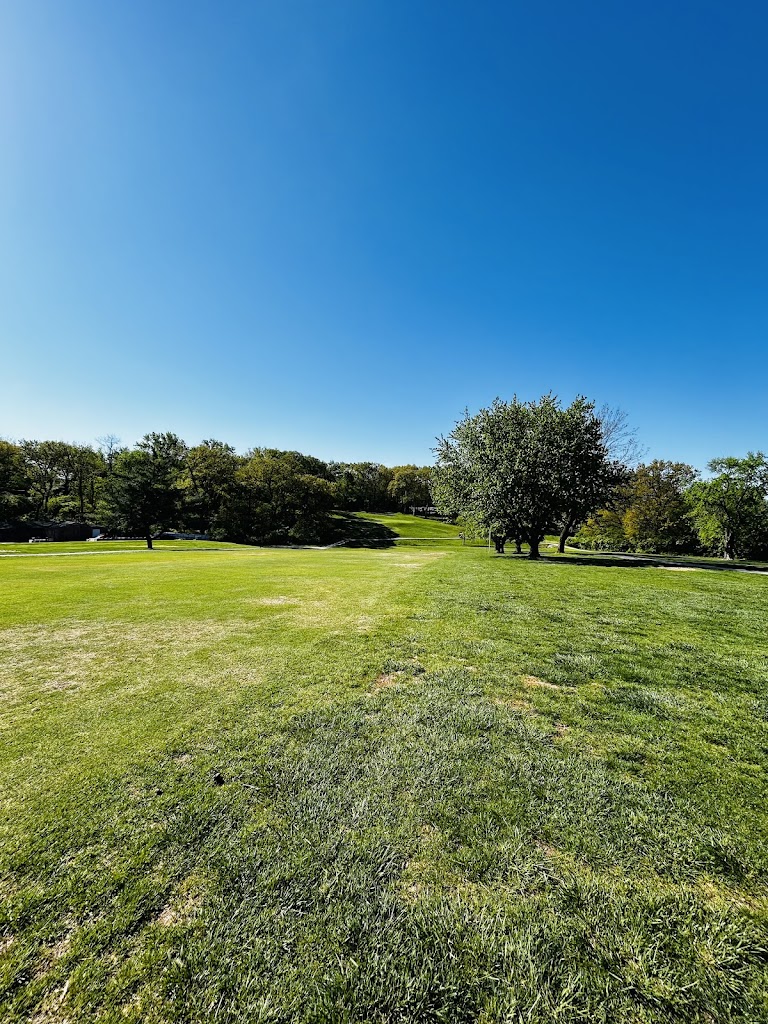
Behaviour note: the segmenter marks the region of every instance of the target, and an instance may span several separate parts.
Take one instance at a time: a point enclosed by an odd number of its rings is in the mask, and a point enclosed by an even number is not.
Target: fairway
[[[613,564],[557,555],[537,563],[460,544],[455,526],[394,515],[366,517],[404,538],[387,547],[288,550],[191,543],[103,550],[96,544],[5,546],[0,559],[0,1017],[3,1021],[268,1022],[547,1022],[768,1021],[768,739],[768,580],[765,575]]]

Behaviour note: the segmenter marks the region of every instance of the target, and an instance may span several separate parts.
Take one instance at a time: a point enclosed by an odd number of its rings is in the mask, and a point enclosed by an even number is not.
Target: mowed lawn
[[[482,1022],[768,1021],[768,575],[585,564],[568,556],[538,563],[438,541],[378,549],[284,550],[182,545],[107,552],[0,558],[0,1017],[3,1021]]]

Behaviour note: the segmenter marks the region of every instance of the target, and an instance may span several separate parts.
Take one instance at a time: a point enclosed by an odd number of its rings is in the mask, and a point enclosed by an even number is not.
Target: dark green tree
[[[108,501],[113,525],[129,533],[145,537],[149,549],[153,548],[152,535],[177,525],[181,509],[182,491],[180,485],[185,466],[186,448],[184,442],[173,433],[149,433],[132,450],[122,451],[116,455],[109,481]]]
[[[12,442],[0,439],[0,522],[23,516],[31,510],[32,504],[29,494],[31,481],[28,475],[22,448]]]
[[[217,535],[223,532],[229,508],[236,497],[238,471],[243,461],[231,446],[216,440],[205,440],[199,444],[189,449],[186,459],[186,474],[184,494],[184,522],[196,530]]]

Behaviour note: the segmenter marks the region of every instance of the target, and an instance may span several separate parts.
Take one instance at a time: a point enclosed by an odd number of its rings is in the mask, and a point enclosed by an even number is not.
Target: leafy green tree
[[[611,507],[598,510],[584,522],[576,535],[575,540],[578,546],[592,550],[619,551],[628,550],[630,546],[624,531],[623,519],[624,509],[622,504],[615,499]]]
[[[56,503],[56,512],[61,518],[76,517],[84,520],[88,514],[93,514],[96,500],[97,481],[105,474],[106,466],[101,453],[86,445],[67,444],[62,453],[62,466],[60,488],[60,494]]]
[[[357,463],[331,463],[328,468],[334,483],[335,504],[337,508],[352,511],[384,511],[397,506],[390,495],[389,486],[393,478],[393,471],[387,467],[375,462],[359,462]]]
[[[221,532],[230,505],[235,499],[237,488],[237,474],[243,460],[236,454],[232,446],[216,440],[206,440],[188,450],[186,460],[184,520],[196,530],[217,534]]]
[[[474,416],[465,415],[449,436],[438,440],[434,490],[438,506],[450,515],[460,515],[497,533],[521,537],[528,543],[530,559],[538,558],[540,544],[548,527],[565,519],[577,505],[582,515],[594,510],[605,497],[605,479],[611,478],[611,465],[593,404],[579,397],[565,410],[555,396],[545,395],[537,402],[521,403],[516,397],[510,402],[497,401]]]
[[[656,552],[670,552],[692,550],[696,547],[697,539],[685,494],[698,477],[697,471],[687,464],[661,460],[654,461],[637,467],[627,490],[628,501],[622,520],[625,536],[632,549]]]
[[[411,507],[422,507],[431,506],[432,500],[430,487],[432,472],[431,467],[418,467],[414,465],[396,466],[392,470],[392,476],[387,488],[388,495],[396,506],[404,511]]]
[[[246,456],[237,472],[237,497],[229,507],[226,528],[231,539],[264,543],[304,543],[318,541],[328,531],[334,499],[333,484],[321,474],[328,472],[325,463],[297,452],[284,452],[271,449],[255,449]]]
[[[133,450],[120,452],[115,456],[112,473],[109,479],[109,504],[113,524],[126,531],[145,537],[149,549],[153,548],[152,535],[177,525],[181,507],[182,491],[180,485],[185,466],[186,448],[184,442],[173,433],[151,433],[146,435]]]
[[[49,505],[53,497],[67,484],[67,468],[70,446],[61,441],[37,440],[21,440],[20,445],[23,454],[27,473],[30,479],[30,488],[29,493],[35,515],[45,518],[49,513]]]
[[[32,504],[29,494],[31,483],[26,467],[22,448],[12,442],[0,439],[0,522],[22,516],[31,510]]]
[[[768,462],[764,454],[759,451],[743,458],[727,457],[712,459],[707,468],[715,475],[710,479],[696,482],[688,491],[688,502],[703,544],[715,546],[727,560],[761,553],[768,545]]]

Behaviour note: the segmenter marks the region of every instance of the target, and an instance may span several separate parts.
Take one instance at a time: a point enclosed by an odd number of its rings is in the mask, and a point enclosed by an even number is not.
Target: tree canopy
[[[467,412],[448,437],[438,439],[434,488],[438,508],[507,537],[521,536],[528,544],[530,558],[539,558],[539,547],[547,529],[577,521],[605,503],[620,476],[620,465],[610,459],[595,404],[580,396],[565,409],[551,393],[534,402],[495,400],[491,406],[471,417]]]

